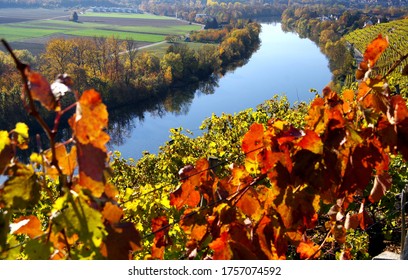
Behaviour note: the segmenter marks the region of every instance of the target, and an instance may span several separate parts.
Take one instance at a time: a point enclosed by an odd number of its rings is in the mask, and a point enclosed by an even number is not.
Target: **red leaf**
[[[373,220],[372,219],[369,215],[365,209],[364,204],[365,203],[361,203],[360,209],[358,215],[359,220],[360,224],[360,227],[362,230],[366,230],[368,227],[369,226],[373,224]]]
[[[164,215],[160,217],[154,218],[152,221],[152,231],[154,234],[154,242],[157,248],[163,247],[169,244],[168,232],[169,230],[169,224],[167,219]]]
[[[119,224],[114,224],[116,225],[109,224],[105,227],[108,233],[106,240],[102,243],[101,248],[101,253],[106,257],[111,260],[121,260],[132,259],[132,252],[135,251],[140,250],[142,245],[141,244],[142,239],[139,233],[135,228],[134,224],[130,223],[123,223]]]
[[[107,157],[106,153],[98,148],[90,144],[84,145],[77,143],[77,157],[79,169],[79,184],[83,187],[90,190],[95,197],[100,197],[105,189],[105,185],[104,170],[106,169]]]

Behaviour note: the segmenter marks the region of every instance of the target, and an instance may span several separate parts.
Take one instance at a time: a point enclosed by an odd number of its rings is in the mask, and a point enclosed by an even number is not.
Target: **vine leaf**
[[[51,88],[47,80],[40,74],[34,71],[31,71],[30,67],[27,66],[25,69],[25,76],[27,77],[29,89],[31,95],[33,99],[39,101],[47,110],[51,111],[56,109],[57,103],[55,98],[51,90]]]
[[[221,236],[216,239],[209,244],[208,246],[214,251],[213,255],[213,259],[216,260],[227,260],[232,259],[233,254],[228,244],[230,239],[228,232],[224,231],[221,235]]]
[[[63,174],[69,176],[73,174],[77,165],[77,150],[76,146],[72,146],[70,153],[68,153],[65,145],[58,142],[55,146],[55,155],[59,166]],[[47,170],[47,174],[56,178],[59,174],[58,170],[52,165],[50,163],[52,160],[52,152],[50,148],[49,150],[45,151],[45,156],[47,160],[47,164],[46,166]]]
[[[103,193],[105,189],[105,179],[103,171],[106,169],[107,156],[105,152],[97,148],[90,144],[85,145],[77,144],[77,157],[79,169],[79,184],[86,189],[90,190],[95,197],[100,197]]]
[[[103,131],[107,127],[108,121],[108,113],[105,105],[103,104],[99,93],[94,90],[87,90],[82,95],[78,103],[76,113],[69,119],[69,123],[74,133],[77,144],[77,157],[79,169],[79,184],[83,187],[90,190],[95,197],[100,197],[104,191],[105,187],[105,183],[104,171],[107,163],[106,144],[109,140],[109,135]]]
[[[377,38],[372,41],[367,47],[364,54],[363,59],[364,57],[364,61],[368,62],[370,67],[374,67],[374,66],[381,55],[389,45],[388,40],[387,38],[384,38],[380,33]]]
[[[14,153],[12,148],[10,139],[7,131],[0,131],[0,175],[4,173],[6,168],[10,162],[10,161],[13,157]]]
[[[275,218],[271,218],[267,216],[263,216],[263,217],[257,225],[255,231],[256,238],[258,239],[259,245],[262,252],[266,255],[268,259],[286,259],[286,252],[288,247],[287,241],[284,237],[284,232],[283,227],[280,226],[278,222]]]
[[[103,217],[111,223],[115,224],[120,222],[121,219],[123,215],[123,211],[119,206],[115,205],[110,202],[107,202],[104,207],[102,213]]]
[[[140,250],[142,245],[141,244],[142,240],[140,234],[136,229],[134,223],[126,222],[128,223],[110,224],[106,225],[106,230],[108,234],[105,240],[101,245],[101,254],[108,259],[113,260],[123,260],[132,259],[132,252]]]
[[[393,96],[391,99],[391,107],[390,111],[387,115],[387,118],[383,118],[379,120],[378,125],[378,129],[381,140],[384,146],[386,146],[389,151],[395,154],[399,152],[402,154],[405,160],[408,160],[408,149],[406,146],[406,140],[408,136],[408,110],[404,99],[400,96]]]
[[[152,231],[154,234],[154,239],[152,249],[152,257],[155,259],[163,259],[164,257],[164,250],[166,245],[170,244],[170,239],[168,235],[169,228],[169,224],[167,219],[165,216],[161,216],[156,218],[152,220]]]
[[[21,149],[26,149],[28,148],[29,136],[28,131],[29,129],[27,125],[23,123],[19,122],[18,124],[17,122],[15,129],[13,130],[17,135],[17,146]]]
[[[374,180],[374,184],[372,189],[368,198],[372,203],[377,202],[384,196],[387,191],[391,188],[392,184],[392,179],[388,172],[383,173],[375,176]]]
[[[196,167],[190,166],[185,167],[181,170],[180,175],[182,179],[182,183],[175,191],[170,194],[170,205],[174,206],[179,210],[186,205],[192,207],[196,207],[199,203],[201,199],[201,195],[199,191],[199,187],[201,183],[206,177],[206,170],[208,166],[208,161],[206,165],[202,162],[207,160],[203,158],[201,161],[197,161]]]
[[[9,177],[4,183],[4,188],[0,192],[0,201],[5,203],[6,207],[18,209],[30,208],[37,203],[40,197],[40,186],[37,180],[37,176],[31,166],[27,166],[20,163],[16,163],[5,172]]]
[[[297,144],[297,145],[303,149],[309,150],[310,151],[316,154],[322,154],[323,152],[323,143],[318,134],[311,130],[307,130],[306,129],[305,134]]]
[[[13,234],[25,234],[29,236],[32,239],[39,236],[43,234],[43,232],[41,228],[41,221],[35,216],[32,215],[28,216],[22,216],[14,220],[14,222],[10,224],[10,233]]]
[[[84,91],[78,103],[75,115],[70,118],[69,123],[78,142],[84,145],[90,144],[106,153],[106,148],[105,144],[109,141],[109,135],[104,130],[108,124],[108,113],[106,107],[103,103],[99,93],[94,90]]]
[[[44,242],[43,240],[39,239],[34,239],[28,241],[25,247],[25,255],[26,253],[28,259],[33,260],[46,260],[50,259],[50,256],[52,252],[52,248],[50,243],[48,242]]]
[[[85,246],[84,251],[87,248],[99,248],[106,234],[105,228],[103,224],[103,218],[101,213],[97,210],[89,206],[83,194],[77,194],[72,192],[67,194],[67,207],[62,210],[60,215],[56,216],[54,219],[56,223],[64,228],[67,236],[70,237],[78,236],[79,240],[84,243]]]
[[[318,258],[320,256],[320,252],[316,252],[319,250],[319,246],[310,240],[305,240],[307,241],[301,241],[298,246],[297,249],[297,253],[299,253],[301,259],[308,259],[312,257],[314,258]]]
[[[183,218],[184,217],[181,221],[180,226],[187,235],[189,236],[191,243],[190,245],[193,247],[204,238],[207,232],[208,223],[206,218],[205,220],[205,218],[204,213],[194,214],[196,212],[190,209],[186,209],[183,214]]]
[[[263,141],[264,129],[263,125],[258,123],[253,123],[255,124],[252,124],[249,130],[245,135],[242,141],[242,148],[243,152],[247,154],[247,159],[252,160],[256,160],[256,157],[259,152],[254,152],[256,151],[263,147]]]

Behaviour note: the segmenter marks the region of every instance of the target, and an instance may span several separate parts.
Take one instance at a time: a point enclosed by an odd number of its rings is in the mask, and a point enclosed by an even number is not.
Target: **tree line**
[[[210,77],[212,74],[220,72],[231,64],[248,57],[258,45],[259,41],[260,25],[249,21],[247,24],[238,28],[229,26],[219,30],[203,30],[201,35],[192,34],[191,40],[211,42],[196,49],[191,48],[183,42],[172,43],[163,55],[156,54],[152,52],[138,50],[137,42],[130,40],[120,40],[114,37],[104,38],[99,37],[66,39],[62,38],[52,39],[47,43],[45,52],[38,57],[33,56],[29,51],[16,51],[16,55],[23,61],[28,63],[42,72],[47,79],[52,80],[60,73],[69,73],[76,82],[74,88],[80,92],[88,88],[97,88],[110,108],[114,108],[152,98],[172,88],[185,86]],[[1,97],[1,111],[4,116],[17,115],[26,121],[22,114],[18,114],[22,109],[14,108],[19,99],[20,91],[19,85],[20,78],[17,72],[13,69],[13,61],[4,53],[0,51]],[[223,34],[220,41],[212,41],[215,33]],[[65,97],[67,104],[73,101],[73,96]],[[12,107],[12,114],[9,114]]]

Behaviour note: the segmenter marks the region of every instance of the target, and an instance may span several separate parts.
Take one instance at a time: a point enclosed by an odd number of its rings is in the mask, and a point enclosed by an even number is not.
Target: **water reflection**
[[[125,158],[139,158],[143,152],[157,153],[162,145],[169,141],[169,129],[181,127],[194,132],[194,136],[201,134],[199,127],[203,120],[214,114],[219,115],[226,113],[232,114],[246,109],[255,107],[276,94],[285,94],[291,104],[298,102],[311,100],[314,96],[309,90],[313,88],[320,92],[331,80],[331,76],[327,59],[311,40],[301,38],[296,34],[282,31],[280,24],[273,23],[269,24],[262,24],[262,31],[260,35],[261,47],[248,58],[244,59],[220,75],[212,77],[207,81],[188,88],[177,89],[162,98],[154,105],[145,107],[144,113],[133,122],[126,133],[129,137],[118,138],[114,136],[110,144],[110,150],[119,150]],[[119,131],[113,135],[119,135],[124,132]]]
[[[107,131],[111,138],[108,147],[111,149],[118,146],[122,146],[131,136],[134,129],[138,126],[142,126],[145,119],[146,114],[148,114],[150,118],[164,118],[170,114],[176,116],[188,115],[193,101],[196,96],[214,94],[215,90],[218,86],[219,76],[214,74],[209,79],[195,83],[186,87],[173,89],[164,94],[160,94],[155,98],[142,102],[138,104],[134,104],[109,111],[109,125]]]

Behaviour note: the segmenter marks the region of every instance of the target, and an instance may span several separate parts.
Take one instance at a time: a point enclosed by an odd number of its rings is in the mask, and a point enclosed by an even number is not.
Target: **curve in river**
[[[297,34],[283,32],[279,23],[262,24],[262,31],[260,35],[261,45],[245,65],[227,73],[220,78],[213,94],[204,94],[198,90],[194,93],[194,97],[181,112],[174,113],[158,112],[153,111],[144,113],[141,122],[141,117],[130,120],[129,130],[124,132],[121,145],[110,145],[110,150],[119,150],[124,158],[141,158],[143,150],[152,153],[157,153],[160,146],[169,140],[169,129],[181,127],[199,134],[198,129],[204,119],[214,114],[219,115],[226,113],[232,114],[248,108],[253,108],[264,101],[271,98],[276,94],[285,94],[291,103],[311,100],[314,96],[310,89],[315,89],[320,92],[330,82],[331,76],[327,59],[313,42],[307,39],[301,39]]]

